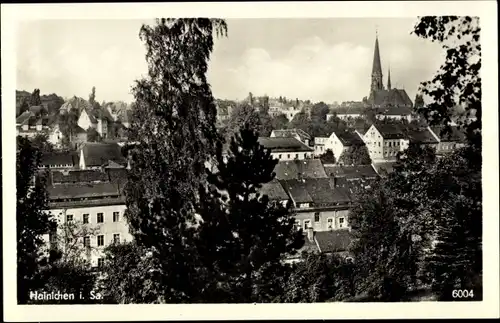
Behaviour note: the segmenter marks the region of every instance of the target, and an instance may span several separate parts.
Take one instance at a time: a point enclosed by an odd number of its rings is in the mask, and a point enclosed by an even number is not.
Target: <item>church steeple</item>
[[[376,34],[373,62],[371,79],[371,83],[370,94],[371,94],[375,91],[382,90],[384,89],[383,82],[383,76],[381,66],[379,47],[378,36],[378,31]]]
[[[390,66],[388,69],[388,74],[387,89],[389,90],[391,89],[391,85],[390,70]]]

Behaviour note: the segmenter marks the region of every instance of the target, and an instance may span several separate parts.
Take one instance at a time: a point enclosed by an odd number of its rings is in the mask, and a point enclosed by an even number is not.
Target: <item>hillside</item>
[[[47,106],[48,111],[50,116],[51,115],[57,114],[59,109],[62,105],[64,103],[64,99],[53,92],[52,94],[48,94],[42,95],[40,97],[42,104]],[[24,102],[28,102],[30,98],[31,94],[30,92],[22,90],[16,90],[16,116],[20,115],[22,112],[21,110]]]

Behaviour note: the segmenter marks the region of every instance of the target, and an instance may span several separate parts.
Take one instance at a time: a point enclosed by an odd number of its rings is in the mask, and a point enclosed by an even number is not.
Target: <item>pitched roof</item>
[[[21,125],[22,125],[29,121],[29,120],[32,115],[31,111],[24,111],[23,113],[16,118],[16,124]]]
[[[311,140],[311,136],[307,133],[304,131],[300,129],[280,129],[278,130],[273,130],[271,134],[271,137],[285,138],[295,138],[297,135],[303,143],[306,140]]]
[[[315,233],[315,239],[321,252],[323,253],[338,252],[347,251],[352,240],[351,233],[348,229],[338,229],[340,230],[335,230]]]
[[[116,184],[107,182],[109,183],[73,184],[67,184],[53,185],[48,187],[48,191],[50,200],[61,199],[87,198],[92,197],[120,196],[119,188]]]
[[[314,149],[306,145],[297,139],[295,138],[263,137],[259,137],[259,142],[264,148],[269,149],[273,152],[310,152],[314,151]]]
[[[358,166],[324,166],[326,174],[333,177],[342,177],[348,179],[371,178],[375,178],[379,176],[374,169],[372,165],[363,165]]]
[[[303,182],[298,180],[282,180],[280,182],[285,190],[288,193],[295,203],[313,203],[313,199],[309,194]]]
[[[281,180],[305,178],[326,178],[328,177],[326,173],[320,160],[318,159],[309,159],[305,160],[281,161],[280,160],[274,168],[274,172],[276,173],[276,179]]]
[[[370,95],[369,101],[374,105],[379,106],[393,105],[394,106],[406,106],[410,107],[414,105],[404,89],[391,89],[389,90],[380,90],[372,91]]]
[[[362,139],[361,139],[359,135],[352,131],[336,131],[334,133],[340,141],[344,146],[360,146],[364,145],[364,143]]]
[[[435,144],[439,143],[439,142],[428,128],[423,128],[425,129],[415,129],[409,130],[408,134],[410,142],[410,143],[419,144]]]
[[[394,124],[376,124],[378,125],[374,125],[384,139],[400,139],[404,138],[404,128],[401,126]]]
[[[405,106],[388,106],[384,107],[376,108],[375,110],[377,114],[393,116],[406,116],[411,114],[411,109]]]
[[[284,188],[296,203],[313,203],[316,205],[322,205],[326,204],[333,205],[349,202],[349,197],[344,194],[339,190],[334,187],[332,182],[327,178],[320,178],[312,179],[308,179],[298,180],[297,179],[285,180],[280,181]]]
[[[395,163],[396,162],[383,162],[379,163],[372,163],[373,167],[378,174],[381,175],[381,173],[385,172],[390,173],[393,171],[393,167]]]
[[[99,170],[76,170],[74,171],[64,172],[56,171],[52,171],[52,183],[55,184],[83,183],[101,182],[105,182],[109,181],[109,177],[106,173]]]
[[[76,152],[53,152],[51,153],[44,153],[41,159],[41,165],[44,166],[52,166],[52,167],[60,165],[73,165],[73,166],[78,164],[78,156]]]
[[[454,126],[450,126],[448,131],[445,131],[445,127],[443,126],[432,126],[430,127],[433,133],[438,137],[441,142],[458,142],[462,143],[466,142],[466,136],[464,132],[459,130],[458,127]]]
[[[118,144],[114,143],[90,143],[88,142],[83,144],[81,148],[81,152],[84,156],[85,164],[88,166],[101,166],[109,163],[110,160],[119,164],[126,164],[127,162],[121,152],[121,148]]]
[[[283,188],[281,184],[278,180],[275,179],[270,182],[263,184],[261,190],[260,188],[260,192],[262,195],[266,195],[268,196],[270,200],[288,200],[289,198],[288,194],[286,192]]]

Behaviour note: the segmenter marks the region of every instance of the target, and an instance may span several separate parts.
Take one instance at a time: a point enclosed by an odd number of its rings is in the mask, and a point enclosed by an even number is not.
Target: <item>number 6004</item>
[[[453,290],[452,293],[452,297],[455,298],[463,298],[474,297],[473,294],[473,290]]]

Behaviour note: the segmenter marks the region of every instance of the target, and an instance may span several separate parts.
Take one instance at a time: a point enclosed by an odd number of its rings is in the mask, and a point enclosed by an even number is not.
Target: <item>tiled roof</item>
[[[78,134],[87,133],[87,131],[79,126],[77,124],[75,127],[75,133]]]
[[[55,152],[51,153],[44,153],[41,160],[41,166],[45,166],[70,165],[77,165],[78,163],[78,156],[76,152]]]
[[[347,229],[338,229],[340,230],[335,230],[315,233],[315,239],[321,252],[324,253],[338,252],[347,251],[352,240],[350,231]]]
[[[381,172],[385,172],[390,173],[393,171],[393,167],[395,163],[396,162],[384,162],[380,163],[372,163],[373,167],[378,174],[381,175]]]
[[[324,166],[327,175],[335,177],[343,177],[348,179],[365,178],[375,178],[379,176],[375,171],[372,165],[362,165],[356,166]]]
[[[273,130],[271,135],[272,137],[285,138],[294,138],[299,135],[300,140],[305,143],[305,140],[311,140],[311,136],[304,131],[300,129],[280,129],[278,130]]]
[[[407,106],[411,107],[412,105],[411,100],[404,89],[392,89],[388,90],[381,90],[373,91],[370,96],[369,101],[373,104],[377,106],[393,105],[394,106]]]
[[[359,135],[352,131],[336,131],[338,132],[334,132],[337,137],[341,142],[344,146],[360,146],[364,145],[364,143],[362,139],[361,139]]]
[[[284,180],[279,182],[283,185],[283,187],[288,193],[291,197],[295,203],[314,203],[313,199],[309,194],[303,182],[298,180]]]
[[[383,107],[375,109],[375,110],[377,114],[393,116],[407,116],[411,114],[411,109],[407,107],[403,106],[389,106],[387,107]]]
[[[324,178],[328,177],[326,173],[320,160],[318,159],[309,159],[305,160],[281,161],[280,160],[274,168],[274,172],[276,173],[276,179],[281,180],[305,178]]]
[[[81,153],[83,153],[86,166],[101,166],[109,163],[110,160],[120,164],[126,165],[127,161],[122,155],[120,146],[115,143],[90,143],[88,142],[83,145],[81,149]]]
[[[119,189],[117,185],[113,183],[94,183],[90,184],[67,184],[53,185],[48,187],[48,191],[50,200],[65,199],[85,198],[96,197],[111,197],[115,196],[116,197],[120,195]]]
[[[432,133],[428,128],[423,128],[425,129],[411,130],[410,130],[408,134],[410,142],[410,143],[419,144],[437,144],[438,140],[436,139]]]
[[[432,126],[430,127],[433,133],[438,137],[441,142],[455,142],[464,143],[466,140],[466,136],[464,132],[459,130],[456,126],[451,126],[449,127],[449,131],[445,132],[444,128],[446,128],[443,126]]]
[[[272,137],[274,138],[266,137],[259,137],[259,142],[264,148],[269,149],[273,152],[310,152],[314,151],[314,149],[306,145],[295,138],[282,138]]]
[[[376,128],[381,134],[384,139],[400,139],[404,138],[404,130],[401,126],[394,124],[379,124],[375,125]]]
[[[364,135],[365,135],[368,130],[370,127],[370,125],[364,124],[365,125],[356,126],[355,125],[354,130],[358,132],[359,134]]]
[[[263,184],[261,190],[260,188],[260,192],[262,195],[266,195],[268,196],[270,200],[288,200],[289,198],[288,194],[286,192],[283,188],[281,184],[278,180],[275,179],[271,181],[271,182]]]
[[[29,121],[29,120],[32,115],[33,114],[29,111],[24,111],[23,113],[16,118],[16,124],[21,125],[22,125]]]
[[[75,171],[64,172],[56,171],[52,171],[52,184],[77,183],[105,182],[110,180],[106,173],[99,170],[77,170]]]
[[[286,180],[280,181],[285,189],[296,203],[313,203],[316,205],[322,205],[327,204],[332,205],[337,204],[341,204],[349,202],[349,198],[339,190],[334,187],[329,178],[317,178],[315,179],[293,180]]]

